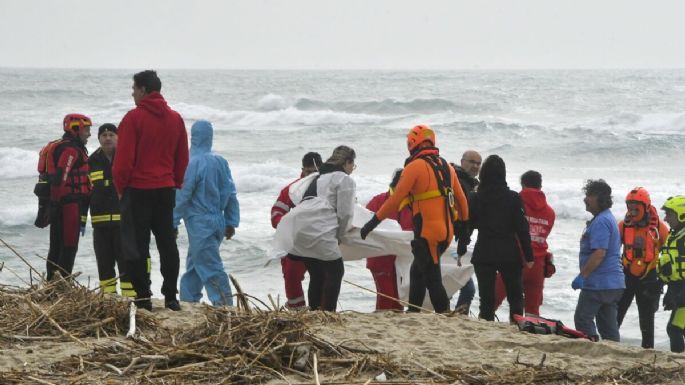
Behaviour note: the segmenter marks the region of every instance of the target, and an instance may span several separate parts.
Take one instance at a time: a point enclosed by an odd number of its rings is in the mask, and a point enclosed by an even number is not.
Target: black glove
[[[457,255],[460,257],[466,254],[467,250],[467,246],[466,242],[465,242],[460,239],[457,243]]]
[[[375,229],[381,221],[375,216],[377,215],[373,215],[371,219],[364,225],[360,231],[362,240],[365,240],[369,233]]]
[[[467,251],[467,247],[470,243],[470,230],[468,221],[455,221],[454,224],[455,241],[457,242],[457,252],[458,256],[463,256]]]

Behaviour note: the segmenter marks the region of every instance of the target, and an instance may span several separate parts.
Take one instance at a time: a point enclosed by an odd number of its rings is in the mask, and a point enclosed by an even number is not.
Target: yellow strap
[[[674,310],[675,313],[671,322],[671,325],[681,329],[685,329],[685,307],[680,307]]]
[[[110,278],[112,279],[100,280],[100,288],[101,286],[103,292],[105,293],[114,294],[116,293],[116,279],[114,278]]]
[[[130,298],[135,298],[137,294],[135,290],[129,289],[123,289],[121,290],[121,294],[123,297]]]
[[[87,216],[80,216],[80,219],[81,223],[86,223],[87,221]]]
[[[133,289],[133,286],[131,282],[120,281],[120,287],[123,289]]]
[[[89,178],[91,182],[93,182],[104,179],[104,176],[103,171],[94,171],[89,174]]]
[[[116,214],[112,215],[107,214],[105,215],[101,215],[91,216],[91,222],[94,223],[99,223],[111,221],[120,221],[120,215]]]
[[[431,199],[443,196],[440,191],[436,189],[437,190],[432,190],[414,195],[410,195],[403,199],[399,207],[399,211],[408,205],[414,202],[419,201]]]

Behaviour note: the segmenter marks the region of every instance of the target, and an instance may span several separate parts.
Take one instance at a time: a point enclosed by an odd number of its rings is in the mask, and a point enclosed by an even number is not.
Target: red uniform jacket
[[[388,218],[398,221],[402,229],[409,231],[413,230],[412,212],[411,207],[407,206],[399,212],[392,213]],[[391,264],[394,267],[394,256],[390,256],[393,258],[384,258],[388,256],[382,256],[380,257],[367,258],[367,262],[366,267],[369,269],[381,269],[389,267],[385,265]],[[371,199],[365,208],[373,212],[376,212],[390,196],[390,192],[386,192],[377,195]]]
[[[271,221],[273,229],[277,227],[283,216],[287,214],[295,205],[291,200],[289,196],[289,187],[294,183],[302,178],[298,178],[298,179],[292,182],[282,189],[276,201],[272,207],[271,212]]]
[[[117,192],[121,194],[125,188],[130,187],[140,189],[154,189],[168,187],[181,188],[189,158],[187,134],[182,116],[168,106],[162,95],[158,92],[153,92],[139,101],[137,107],[126,114],[119,125],[117,151],[113,166],[113,179]]]
[[[531,243],[535,259],[538,260],[545,257],[548,247],[546,240],[551,231],[555,221],[555,212],[547,203],[545,194],[541,190],[532,188],[523,188],[519,194],[523,203],[526,217],[529,223],[530,229]]]

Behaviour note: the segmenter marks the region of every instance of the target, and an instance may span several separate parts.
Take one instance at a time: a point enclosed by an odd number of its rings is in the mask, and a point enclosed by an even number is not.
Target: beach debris
[[[570,375],[566,370],[546,364],[546,354],[531,364],[518,358],[507,367],[469,367],[430,365],[415,358],[401,360],[375,348],[372,341],[349,339],[333,342],[316,333],[317,327],[333,323],[345,324],[345,314],[322,312],[293,312],[271,307],[237,289],[240,307],[214,307],[200,304],[187,314],[184,322],[164,322],[182,315],[174,313],[170,318],[166,312],[137,312],[125,299],[92,291],[69,278],[61,278],[24,289],[0,287],[0,348],[30,350],[49,344],[69,343],[83,347],[84,351],[38,365],[33,364],[0,371],[0,384],[72,384],[79,385],[102,384],[244,384],[273,383],[334,385],[343,384],[463,384],[467,385],[562,384],[646,384],[679,383],[685,378],[685,367],[659,364],[654,359],[626,370],[613,369],[599,374],[588,371],[587,375]],[[133,330],[136,338],[124,338]]]

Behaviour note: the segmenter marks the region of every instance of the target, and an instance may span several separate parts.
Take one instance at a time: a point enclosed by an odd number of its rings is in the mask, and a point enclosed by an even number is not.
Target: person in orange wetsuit
[[[642,338],[641,347],[648,349],[654,347],[654,320],[662,290],[662,284],[658,279],[656,268],[659,258],[659,251],[666,242],[669,230],[665,223],[659,219],[657,209],[653,206],[648,191],[642,187],[636,187],[627,194],[625,199],[627,210],[624,220],[620,221],[618,225],[623,247],[622,259],[626,287],[618,304],[617,322],[620,328],[628,309],[631,305],[634,297],[637,304],[639,322]]]
[[[403,305],[390,298],[399,298],[398,291],[396,270],[395,265],[396,255],[387,255],[367,258],[366,267],[371,271],[375,284],[377,293],[376,310],[404,310]],[[389,191],[374,196],[366,206],[367,209],[373,212],[377,212],[388,198],[393,194],[402,172],[401,168],[395,170],[389,187]],[[389,219],[397,220],[403,230],[413,230],[412,215],[411,209],[407,206],[400,211],[390,215]]]
[[[466,245],[469,241],[467,225],[469,215],[466,197],[459,183],[454,170],[439,154],[439,150],[435,146],[435,133],[428,125],[418,125],[411,129],[407,136],[407,144],[410,155],[407,159],[395,192],[361,229],[362,240],[384,219],[397,212],[407,205],[411,205],[413,217],[414,239],[411,243],[414,258],[410,270],[409,311],[420,311],[427,288],[435,312],[441,313],[449,310],[449,299],[443,286],[439,259],[451,242],[453,236],[458,237],[460,253],[466,253]]]

